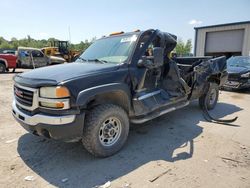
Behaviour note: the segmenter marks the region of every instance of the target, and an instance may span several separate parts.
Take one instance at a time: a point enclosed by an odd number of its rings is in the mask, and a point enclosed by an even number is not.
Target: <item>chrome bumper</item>
[[[59,125],[71,123],[75,120],[75,115],[74,115],[54,116],[38,114],[31,116],[28,115],[24,113],[17,108],[16,103],[17,102],[13,101],[12,106],[12,113],[15,118],[20,121],[26,124],[34,126],[38,124],[58,125]]]

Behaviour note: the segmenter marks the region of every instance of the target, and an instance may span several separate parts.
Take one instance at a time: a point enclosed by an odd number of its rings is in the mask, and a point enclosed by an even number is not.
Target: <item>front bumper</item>
[[[250,79],[246,80],[245,82],[245,80],[241,81],[243,80],[234,81],[228,80],[223,86],[224,88],[239,89],[243,89],[250,88]]]
[[[43,124],[58,125],[72,123],[75,119],[75,115],[54,116],[50,116],[46,115],[38,114],[31,116],[27,115],[17,108],[16,103],[17,102],[13,101],[12,108],[14,117],[18,118],[21,122],[22,121],[27,124],[35,126],[35,125],[43,123]]]
[[[17,102],[13,101],[12,108],[12,113],[15,119],[28,131],[36,135],[43,136],[47,138],[51,138],[53,139],[60,140],[68,142],[78,141],[82,137],[84,122],[85,113],[83,112],[79,114],[75,115],[56,115],[36,114],[32,116],[25,113],[18,108],[17,109],[16,103]]]

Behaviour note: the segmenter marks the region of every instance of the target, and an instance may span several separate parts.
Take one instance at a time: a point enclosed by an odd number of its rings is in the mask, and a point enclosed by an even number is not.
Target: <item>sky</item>
[[[9,41],[13,37],[20,39],[29,35],[33,38],[38,39],[46,39],[53,37],[62,40],[69,40],[73,43],[78,43],[81,41],[90,40],[94,37],[98,38],[116,31],[132,31],[138,29],[142,30],[151,29],[158,29],[175,34],[184,40],[191,39],[194,41],[194,27],[243,21],[250,21],[250,0],[157,0],[102,0],[44,0],[40,1],[30,0],[0,0],[0,35]]]

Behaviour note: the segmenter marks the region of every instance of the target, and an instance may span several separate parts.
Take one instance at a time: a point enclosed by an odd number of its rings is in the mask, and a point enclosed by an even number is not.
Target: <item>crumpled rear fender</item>
[[[223,56],[221,57],[215,58],[207,60],[204,60],[200,63],[194,67],[194,85],[191,92],[190,99],[196,99],[200,97],[204,94],[205,94],[209,85],[209,82],[214,82],[218,84],[220,86],[224,84],[227,79],[228,74],[226,70],[227,66],[226,62],[226,58]]]
[[[201,85],[208,81],[215,79],[220,83],[217,84],[222,85],[223,85],[226,80],[227,74],[228,74],[226,70],[227,66],[226,59],[225,55],[220,57],[211,59],[203,61],[201,63],[194,67],[194,71],[196,76],[196,81],[197,85]]]

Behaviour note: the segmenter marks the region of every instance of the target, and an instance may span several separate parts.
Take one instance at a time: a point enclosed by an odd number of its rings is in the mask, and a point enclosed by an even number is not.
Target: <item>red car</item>
[[[13,73],[14,72],[16,67],[17,67],[17,56],[12,54],[0,54],[0,73],[7,71],[11,68],[13,69]]]

